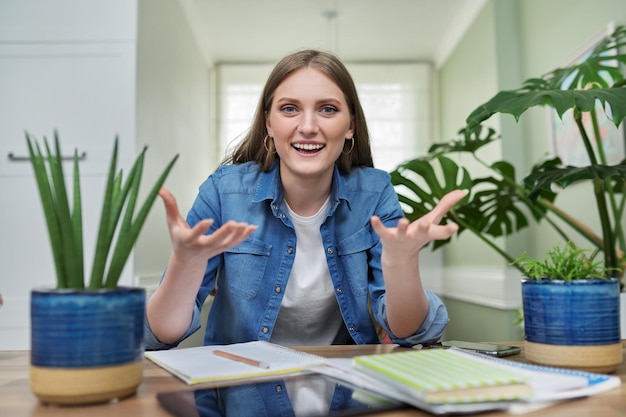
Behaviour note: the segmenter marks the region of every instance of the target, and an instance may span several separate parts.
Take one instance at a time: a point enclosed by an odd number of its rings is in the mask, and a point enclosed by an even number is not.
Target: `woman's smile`
[[[309,155],[315,154],[319,152],[326,147],[325,146],[324,144],[306,143],[296,143],[292,145],[292,146],[295,150],[301,153]]]

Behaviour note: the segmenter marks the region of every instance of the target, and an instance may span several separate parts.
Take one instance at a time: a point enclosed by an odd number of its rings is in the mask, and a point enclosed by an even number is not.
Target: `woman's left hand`
[[[440,223],[444,215],[456,204],[467,195],[467,190],[455,190],[445,195],[433,209],[425,215],[411,223],[405,218],[400,219],[396,227],[386,227],[382,222],[378,216],[373,216],[371,222],[373,229],[380,237],[386,254],[403,259],[407,259],[407,257],[416,256],[422,247],[434,240],[443,240],[447,239],[457,232],[459,226],[455,223],[449,223],[442,225]]]

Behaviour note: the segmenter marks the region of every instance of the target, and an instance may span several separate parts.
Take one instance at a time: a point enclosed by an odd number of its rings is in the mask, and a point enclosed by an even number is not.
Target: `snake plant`
[[[104,192],[100,222],[92,268],[88,283],[85,279],[83,248],[83,227],[80,180],[79,158],[76,150],[73,156],[72,195],[70,200],[67,187],[59,138],[55,131],[53,147],[44,137],[43,150],[37,140],[26,134],[27,145],[44,213],[56,271],[57,288],[91,289],[115,288],[134,245],[160,189],[179,155],[171,160],[149,192],[139,210],[135,213],[138,197],[146,148],[138,155],[125,180],[121,168],[118,172],[118,137],[115,140]]]

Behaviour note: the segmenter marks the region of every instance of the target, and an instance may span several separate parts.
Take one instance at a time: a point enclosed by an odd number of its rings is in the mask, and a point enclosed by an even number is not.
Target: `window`
[[[405,64],[352,64],[347,66],[355,81],[367,120],[375,166],[386,171],[394,169],[399,163],[425,153],[431,141],[432,105],[431,66],[427,64],[415,63]]]

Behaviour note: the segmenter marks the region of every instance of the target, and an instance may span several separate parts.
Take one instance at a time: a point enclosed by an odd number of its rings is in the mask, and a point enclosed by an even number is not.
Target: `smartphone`
[[[520,347],[504,345],[499,345],[493,344],[472,342],[455,340],[441,342],[441,345],[447,347],[455,347],[472,351],[493,356],[501,357],[519,354],[521,351]]]

